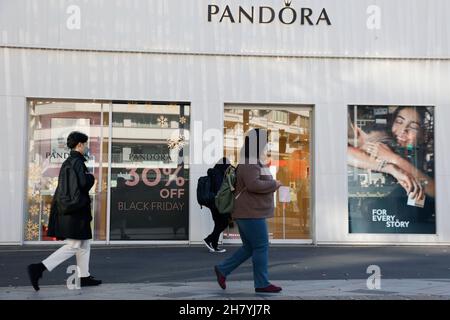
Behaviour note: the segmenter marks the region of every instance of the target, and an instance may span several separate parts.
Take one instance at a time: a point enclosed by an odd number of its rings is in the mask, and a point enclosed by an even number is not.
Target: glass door
[[[269,236],[271,240],[294,240],[311,239],[311,157],[311,121],[312,107],[308,106],[291,107],[279,106],[225,106],[224,119],[224,155],[229,158],[232,164],[236,166],[240,148],[243,144],[245,133],[249,130],[255,128],[262,128],[269,131],[270,169],[274,178],[280,180],[284,186],[289,187],[287,197],[281,201],[277,191],[274,196],[275,211],[274,218],[268,219],[269,229]],[[238,239],[239,235],[236,225],[232,224],[224,233],[224,240]]]

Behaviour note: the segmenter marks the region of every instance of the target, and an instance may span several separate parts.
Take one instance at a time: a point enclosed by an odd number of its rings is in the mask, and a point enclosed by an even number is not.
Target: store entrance
[[[224,153],[230,160],[233,165],[237,164],[239,152],[243,144],[245,133],[249,130],[255,128],[262,128],[268,130],[269,135],[270,161],[270,169],[274,178],[280,180],[284,186],[289,187],[289,196],[281,202],[278,192],[274,194],[275,210],[275,217],[268,220],[269,230],[269,238],[271,242],[311,242],[312,237],[311,200],[311,126],[312,106],[280,106],[226,105],[224,112]],[[231,223],[230,227],[224,232],[224,242],[234,242],[239,236],[236,224]]]

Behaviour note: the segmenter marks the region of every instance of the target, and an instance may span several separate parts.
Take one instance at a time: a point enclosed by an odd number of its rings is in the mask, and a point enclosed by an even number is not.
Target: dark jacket
[[[233,219],[264,218],[270,218],[274,216],[274,197],[273,195],[277,188],[276,182],[273,178],[267,166],[255,164],[241,164],[237,166],[236,196],[240,193],[239,197],[235,200],[235,206],[232,215]]]
[[[89,195],[89,191],[94,184],[95,180],[94,176],[89,173],[84,163],[86,160],[83,155],[76,151],[71,151],[69,156],[63,163],[59,173],[58,184],[53,200],[49,220],[49,225],[47,235],[51,237],[55,237],[59,239],[72,239],[85,240],[93,238],[90,224],[92,220],[91,211],[91,201]],[[84,204],[76,212],[68,214],[62,214],[58,208],[58,199],[62,192],[62,186],[67,186],[68,190],[72,193],[80,190],[80,202]],[[75,174],[69,172],[72,166]]]
[[[230,165],[231,164],[227,164],[217,163],[213,168],[209,169],[208,168],[207,175],[211,177],[212,185],[212,190],[214,194],[217,194],[222,184],[225,172]]]
[[[211,190],[214,196],[217,195],[218,192],[222,184],[224,177],[225,172],[230,165],[231,164],[225,163],[227,164],[219,163],[212,168],[208,169],[207,174],[210,177],[211,181]],[[215,204],[214,198],[213,198],[210,204],[206,205],[211,211],[214,215],[214,213],[218,213],[218,211]]]

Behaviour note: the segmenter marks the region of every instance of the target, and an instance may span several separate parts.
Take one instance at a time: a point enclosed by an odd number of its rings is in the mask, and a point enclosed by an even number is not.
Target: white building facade
[[[288,203],[283,203],[275,194],[276,216],[269,221],[270,237],[272,243],[433,245],[450,243],[450,198],[446,195],[450,187],[450,151],[447,138],[450,134],[450,26],[446,16],[450,6],[447,1],[387,0],[312,1],[254,0],[138,1],[0,0],[0,109],[4,119],[0,129],[3,145],[0,161],[0,244],[54,243],[45,234],[51,200],[59,167],[65,156],[64,139],[72,129],[89,133],[91,155],[87,164],[98,180],[92,191],[94,241],[98,243],[163,243],[178,244],[199,243],[212,230],[213,222],[207,209],[200,209],[196,197],[197,180],[224,154],[235,163],[243,135],[249,128],[260,127],[269,129],[273,175],[290,188]],[[424,156],[414,164],[423,174],[414,178],[424,189],[425,205],[406,205],[407,200],[393,195],[401,184],[400,177],[381,171],[388,164],[375,155],[380,167],[366,168],[349,165],[350,147],[365,152],[354,133],[385,130],[399,147],[401,139],[389,125],[400,108],[427,111],[418,128],[408,127],[422,137],[420,148],[413,143],[404,146],[406,151]],[[239,241],[236,230],[231,223],[222,240],[228,243]],[[402,201],[403,206],[385,205]]]

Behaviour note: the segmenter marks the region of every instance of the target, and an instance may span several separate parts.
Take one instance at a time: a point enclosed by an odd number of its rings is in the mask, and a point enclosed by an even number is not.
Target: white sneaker
[[[215,252],[215,250],[212,246],[212,243],[211,242],[207,242],[204,238],[203,242],[207,248],[208,248],[210,252]]]
[[[220,248],[215,248],[213,252],[219,253],[223,253],[226,252],[226,249]]]

